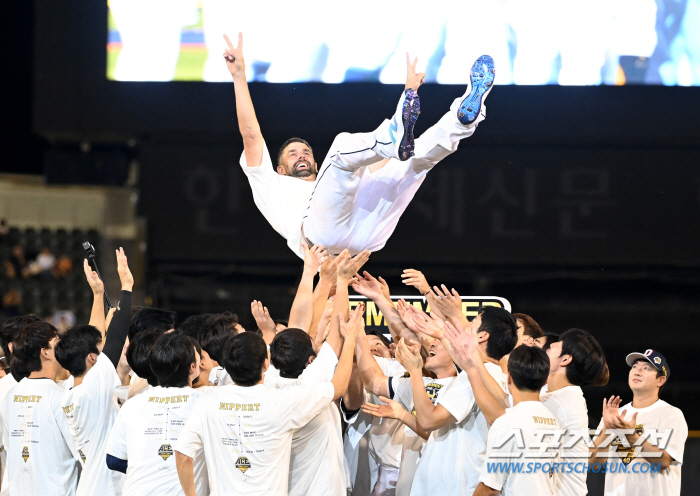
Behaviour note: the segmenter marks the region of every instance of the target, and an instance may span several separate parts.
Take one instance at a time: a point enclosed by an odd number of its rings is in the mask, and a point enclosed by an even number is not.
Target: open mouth
[[[297,162],[299,163],[295,164],[295,168],[298,170],[309,170],[310,167],[308,163],[304,162]]]
[[[433,351],[431,350],[428,354],[428,356],[434,356],[436,355],[435,351]]]

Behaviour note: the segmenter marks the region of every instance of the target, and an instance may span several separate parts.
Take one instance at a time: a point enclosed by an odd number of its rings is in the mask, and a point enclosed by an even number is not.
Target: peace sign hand
[[[407,69],[407,78],[406,82],[405,89],[412,89],[417,91],[419,87],[423,84],[426,74],[424,73],[416,73],[417,57],[414,60],[412,64],[408,53],[406,53]]]
[[[242,33],[239,32],[238,37],[238,46],[234,47],[228,36],[224,34],[224,38],[228,46],[223,55],[225,60],[226,60],[227,66],[234,79],[245,77],[245,65],[242,48],[243,42]]]

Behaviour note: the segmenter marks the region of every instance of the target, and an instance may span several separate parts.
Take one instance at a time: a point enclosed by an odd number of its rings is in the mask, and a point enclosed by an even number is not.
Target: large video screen
[[[402,84],[405,80],[405,52],[419,58],[418,69],[427,73],[426,82],[449,84],[467,83],[471,62],[484,53],[492,56],[496,64],[496,84],[541,85],[613,85],[636,84],[700,86],[700,0],[441,0],[425,2],[414,0],[355,0],[351,2],[258,0],[109,0],[109,22],[107,78],[120,81],[231,81],[222,54],[225,48],[224,32],[235,42],[238,31],[243,33],[248,80],[267,82],[313,82],[336,83],[359,81]]]

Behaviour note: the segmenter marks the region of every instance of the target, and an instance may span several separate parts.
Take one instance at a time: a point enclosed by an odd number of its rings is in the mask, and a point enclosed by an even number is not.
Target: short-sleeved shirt
[[[70,496],[75,495],[78,479],[77,453],[61,404],[61,399],[64,389],[49,378],[24,378],[9,391],[2,404],[3,445],[7,453],[9,492],[14,495],[43,495]]]
[[[274,170],[272,161],[267,146],[263,142],[263,153],[261,166],[255,167],[248,167],[244,152],[240,160],[241,166],[249,181],[256,206],[274,229],[287,240],[288,247],[298,256],[303,259],[304,253],[301,244],[301,230],[304,216],[315,186],[315,182],[278,174]]]
[[[639,409],[633,408],[631,403],[619,408],[620,412],[626,411],[625,419],[630,421],[635,412],[637,414],[635,431],[641,434],[650,434],[654,429],[659,437],[669,433],[666,443],[658,443],[658,447],[666,451],[674,459],[665,471],[651,473],[649,465],[642,467],[643,464],[660,463],[640,457],[635,457],[632,449],[622,446],[618,439],[614,440],[609,449],[619,454],[620,458],[607,458],[608,466],[612,463],[623,464],[614,471],[607,470],[605,481],[605,496],[628,494],[646,494],[679,496],[681,487],[681,466],[683,462],[684,447],[688,436],[688,428],[682,411],[662,400],[658,400],[649,407]],[[602,418],[598,429],[603,427]]]
[[[82,464],[82,470],[76,496],[90,496],[94,495],[107,496],[115,494],[115,489],[121,487],[123,474],[109,470],[105,462],[105,449],[110,432],[119,411],[115,390],[121,383],[114,366],[108,357],[101,353],[95,364],[85,375],[81,384],[64,392],[61,399],[61,404]]]
[[[565,447],[567,441],[581,432],[581,436],[575,444],[569,448],[562,448],[561,458],[563,463],[588,463],[589,448],[583,440],[583,434],[588,435],[588,415],[586,402],[582,390],[579,386],[567,386],[550,393],[546,384],[541,391],[540,400],[556,419],[558,423],[567,433],[562,443]],[[558,477],[554,478],[554,494],[558,496],[585,496],[588,492],[586,483],[587,471],[563,471],[558,473]]]
[[[237,494],[286,496],[288,492],[289,467],[293,433],[313,419],[330,404],[334,396],[334,388],[331,382],[309,386],[292,385],[280,388],[271,387],[261,384],[249,387],[234,385],[221,386],[208,391],[199,399],[177,441],[174,449],[191,458],[203,448],[211,483],[211,495]]]
[[[6,450],[2,450],[0,454],[0,459],[2,466],[2,485],[0,489],[0,496],[8,496],[9,492],[8,487],[9,482],[7,468]],[[0,405],[10,389],[18,383],[11,374],[7,372],[7,375],[0,379]],[[0,421],[0,441],[2,438],[2,421]]]
[[[292,440],[289,479],[289,496],[321,495],[330,496],[346,496],[346,476],[344,468],[344,460],[340,414],[334,404],[330,404],[308,423],[294,431]],[[325,342],[316,358],[306,368],[299,377],[294,379],[271,375],[265,377],[265,385],[271,387],[285,387],[299,385],[308,386],[330,382],[332,380],[338,359],[332,347]]]
[[[188,387],[162,387],[158,386],[148,388],[127,401],[122,407],[113,426],[106,448],[107,454],[129,462],[122,494],[134,496],[152,496],[156,494],[178,495],[183,493],[176,468],[174,447],[198,397],[207,393]],[[203,453],[193,453],[195,474],[207,474],[201,469],[204,462]],[[197,494],[207,494],[208,490],[206,477],[195,478]]]
[[[479,480],[489,487],[499,491],[504,495],[545,496],[553,494],[555,474],[551,468],[551,463],[560,463],[559,450],[545,448],[543,454],[538,453],[542,448],[537,445],[552,437],[537,434],[542,430],[557,432],[560,427],[550,411],[540,401],[523,401],[508,409],[504,415],[495,420],[488,433],[487,452]],[[540,469],[527,471],[528,464],[534,467],[539,463]],[[549,463],[550,471],[542,469],[542,467]],[[515,467],[522,463],[521,470]]]

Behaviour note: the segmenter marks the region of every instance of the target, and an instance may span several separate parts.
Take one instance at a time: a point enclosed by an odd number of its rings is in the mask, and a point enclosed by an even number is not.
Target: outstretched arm
[[[385,404],[379,405],[368,403],[362,405],[363,412],[367,413],[380,418],[393,418],[399,420],[408,427],[425,440],[429,438],[429,433],[419,427],[417,417],[408,412],[400,403],[396,401],[383,396],[379,396],[379,400]]]
[[[105,340],[103,352],[112,362],[119,374],[119,362],[125,342],[127,338],[129,321],[131,314],[131,298],[134,280],[128,265],[128,261],[123,249],[121,247],[116,251],[117,265],[120,280],[122,285],[118,309],[109,326],[109,331]]]
[[[89,323],[100,331],[102,335],[102,346],[104,346],[106,329],[105,328],[104,297],[104,286],[103,282],[99,277],[97,273],[90,268],[87,258],[84,261],[84,269],[87,280],[93,292],[93,304]]]
[[[311,334],[311,328],[313,317],[313,284],[314,278],[323,259],[326,255],[326,250],[321,246],[316,245],[312,248],[308,248],[305,244],[301,244],[305,252],[303,274],[290,312],[289,323],[289,328],[299,328]]]
[[[242,33],[238,34],[238,46],[234,47],[227,35],[223,35],[229,48],[223,53],[227,66],[233,78],[235,93],[236,109],[240,132],[243,139],[247,167],[259,167],[262,163],[264,142],[248,88],[245,72],[245,65],[242,48],[243,42]]]

